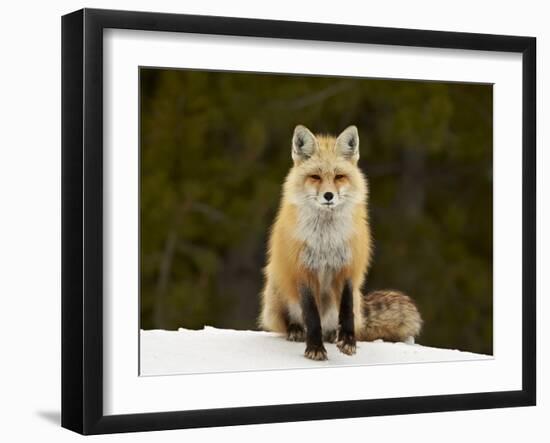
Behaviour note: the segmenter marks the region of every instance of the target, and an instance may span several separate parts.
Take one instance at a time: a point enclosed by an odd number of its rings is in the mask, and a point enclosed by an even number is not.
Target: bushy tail
[[[399,291],[393,290],[377,290],[369,293],[362,298],[362,308],[364,317],[365,325],[360,334],[359,340],[373,341],[377,339],[381,339],[385,341],[407,341],[418,336],[422,327],[422,319],[418,310],[414,302],[410,297]]]

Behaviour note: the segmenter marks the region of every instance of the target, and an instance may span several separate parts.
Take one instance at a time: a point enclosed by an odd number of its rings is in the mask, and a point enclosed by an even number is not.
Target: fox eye
[[[319,175],[315,174],[314,175],[310,175],[310,178],[314,180],[321,180],[321,177]]]
[[[339,174],[335,176],[335,180],[340,180],[346,177],[344,176],[346,175],[344,175]]]

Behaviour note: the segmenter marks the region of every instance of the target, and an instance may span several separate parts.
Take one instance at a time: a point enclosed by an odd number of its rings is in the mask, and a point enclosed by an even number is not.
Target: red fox
[[[412,299],[401,292],[392,290],[376,291],[364,296],[361,289],[371,259],[372,243],[367,210],[368,184],[357,164],[359,157],[359,136],[356,126],[347,127],[338,137],[315,135],[302,125],[298,125],[293,133],[291,153],[294,164],[287,175],[278,214],[270,233],[267,265],[264,270],[265,278],[259,324],[262,329],[286,334],[288,341],[306,341],[305,357],[315,360],[327,360],[327,352],[322,342],[336,342],[338,349],[345,354],[352,355],[356,353],[356,340],[378,340],[401,341],[419,334],[422,324],[420,315]]]

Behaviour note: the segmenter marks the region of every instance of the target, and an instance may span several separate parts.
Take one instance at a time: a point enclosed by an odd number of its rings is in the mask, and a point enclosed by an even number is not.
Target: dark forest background
[[[368,177],[370,188],[369,209],[375,244],[374,260],[364,289],[397,288],[415,298],[426,323],[419,344],[492,354],[492,85],[218,72],[140,68],[140,155],[141,329],[201,328],[206,324],[222,328],[256,329],[267,235],[279,203],[281,185],[291,164],[290,145],[294,125],[303,123],[313,131],[336,134],[352,123],[358,126],[360,134],[361,167]]]

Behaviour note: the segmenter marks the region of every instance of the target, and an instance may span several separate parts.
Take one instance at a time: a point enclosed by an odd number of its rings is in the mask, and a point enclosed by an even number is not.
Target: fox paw
[[[336,330],[331,330],[327,331],[324,331],[323,334],[323,341],[326,342],[331,343],[335,343],[336,341],[337,334]]]
[[[299,342],[304,342],[305,340],[305,333],[304,328],[300,325],[296,324],[292,324],[288,326],[287,333],[287,339],[288,341]]]
[[[323,345],[319,346],[307,346],[304,354],[306,358],[313,360],[320,361],[327,360],[327,352]]]
[[[343,353],[347,355],[354,355],[356,352],[356,341],[354,336],[349,334],[344,334],[339,337],[336,344],[339,350]]]

